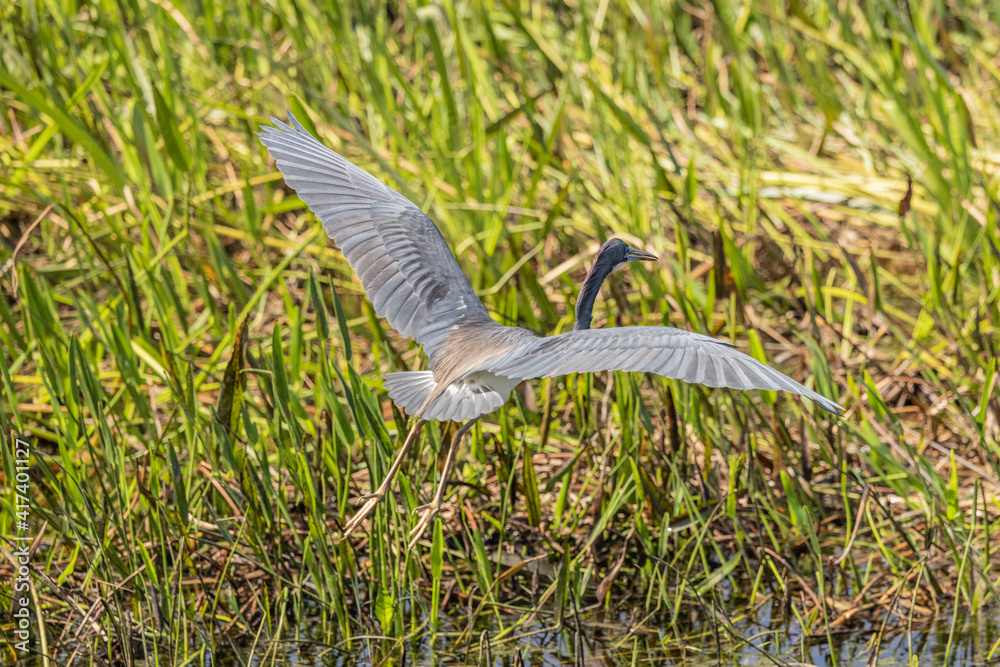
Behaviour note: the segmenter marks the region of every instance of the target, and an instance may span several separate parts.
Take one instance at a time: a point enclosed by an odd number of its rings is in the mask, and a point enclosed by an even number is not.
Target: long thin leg
[[[411,551],[431,521],[439,512],[446,489],[457,449],[463,437],[478,421],[482,417],[478,417],[467,422],[455,433],[447,454],[443,471],[433,501],[423,509],[420,520],[410,534],[412,539],[408,547]]]
[[[343,533],[346,538],[374,509],[384,496],[391,484],[409,450],[412,446],[426,420],[420,419],[414,424],[384,480],[375,492],[359,499],[364,504],[345,526]]]

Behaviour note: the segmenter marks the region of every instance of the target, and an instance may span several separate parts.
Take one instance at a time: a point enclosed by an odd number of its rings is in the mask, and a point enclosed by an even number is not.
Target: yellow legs
[[[428,505],[418,507],[416,511],[422,511],[420,519],[409,535],[411,540],[407,550],[412,550],[431,521],[438,514],[444,496],[458,446],[463,437],[475,424],[481,417],[477,417],[468,421],[455,433],[448,451],[444,467],[433,501]]]
[[[426,420],[421,419],[417,421],[411,429],[407,437],[383,482],[374,493],[357,499],[363,505],[359,510],[344,527],[343,536],[347,537],[373,510],[382,499],[387,491],[399,469],[409,450],[412,446]]]

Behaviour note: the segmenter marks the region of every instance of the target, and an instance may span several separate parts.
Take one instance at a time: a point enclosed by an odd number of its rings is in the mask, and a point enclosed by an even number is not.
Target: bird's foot
[[[421,506],[415,509],[414,513],[421,512],[420,519],[414,528],[410,531],[409,536],[411,540],[408,546],[408,550],[412,550],[416,545],[431,522],[441,509],[441,505],[440,501],[436,501],[429,504]]]
[[[414,515],[425,512],[427,510],[435,506],[435,502],[433,502],[420,505],[414,508],[411,512],[412,515]],[[438,503],[438,509],[440,509],[440,503]]]
[[[383,491],[367,495],[357,499],[356,503],[363,503],[361,507],[358,511],[344,527],[343,532],[344,537],[348,536],[375,508],[385,495]]]
[[[352,506],[356,506],[366,504],[373,499],[380,500],[384,496],[384,492],[376,492],[358,496],[348,501]]]

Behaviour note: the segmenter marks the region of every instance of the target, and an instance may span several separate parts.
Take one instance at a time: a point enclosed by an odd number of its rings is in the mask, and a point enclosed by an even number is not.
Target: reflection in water
[[[865,666],[871,658],[871,644],[879,627],[862,626],[815,636],[804,636],[797,623],[784,623],[772,604],[761,606],[752,619],[695,618],[681,642],[672,629],[647,625],[640,631],[630,631],[632,620],[643,615],[626,611],[615,615],[597,612],[581,615],[579,636],[571,618],[561,630],[540,623],[490,644],[491,667],[510,667],[518,664],[518,653],[525,666],[595,666],[681,665],[695,667],[714,665],[764,666],[768,665]],[[215,650],[210,664],[226,666],[240,664],[322,665],[335,667],[477,665],[484,650],[478,639],[483,630],[494,638],[521,617],[511,614],[478,627],[468,640],[460,625],[442,619],[441,631],[433,638],[428,633],[406,641],[376,637],[355,638],[348,642],[336,637],[335,628],[310,619],[299,625],[295,636],[265,646],[232,646]],[[998,655],[989,653],[998,639],[998,617],[960,617],[952,629],[949,619],[922,625],[907,634],[905,618],[890,622],[881,642],[877,663],[880,667],[933,666],[948,664],[956,666],[992,664]]]

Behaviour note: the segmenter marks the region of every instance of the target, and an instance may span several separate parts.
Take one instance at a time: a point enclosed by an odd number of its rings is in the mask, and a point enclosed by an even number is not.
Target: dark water
[[[465,633],[467,621],[459,615],[441,617],[439,633],[424,632],[418,619],[413,637],[403,640],[373,634],[343,639],[334,622],[326,623],[319,608],[302,610],[309,615],[296,624],[286,617],[276,640],[278,618],[271,617],[271,627],[240,638],[223,635],[220,628],[203,628],[201,636],[173,648],[159,639],[155,658],[151,651],[143,661],[140,641],[133,646],[134,666],[143,667],[174,664],[195,667],[280,666],[365,667],[514,666],[629,667],[660,665],[695,667],[724,666],[757,667],[772,666],[865,667],[870,664],[881,667],[1000,666],[1000,609],[992,608],[976,614],[967,613],[909,627],[906,617],[890,616],[878,647],[877,659],[873,659],[874,644],[887,610],[879,609],[875,616],[826,635],[821,622],[814,624],[821,636],[805,635],[797,618],[784,618],[777,604],[768,603],[740,616],[728,616],[705,607],[687,610],[679,627],[653,623],[638,608],[612,613],[602,610],[570,614],[561,627],[555,627],[551,615],[540,615],[537,622],[504,632],[521,620],[520,614],[484,614],[472,632]],[[23,656],[15,663],[23,667],[43,664],[38,656]],[[124,665],[124,656],[119,655],[99,664]],[[55,655],[51,665],[65,664],[70,655]],[[740,608],[739,600],[727,595],[727,608]],[[409,620],[409,604],[398,610]],[[489,640],[489,661],[486,655],[484,637]]]
[[[609,615],[594,613],[581,617],[578,633],[572,620],[559,629],[540,624],[518,630],[512,637],[491,641],[491,667],[536,666],[597,666],[680,665],[698,667],[717,665],[752,667],[770,665],[865,666],[872,657],[872,644],[878,627],[859,627],[822,637],[805,637],[796,622],[772,624],[772,608],[766,604],[754,617],[729,624],[725,619],[698,621],[682,642],[668,628],[629,633],[631,614]],[[427,633],[404,642],[390,638],[360,637],[347,641],[323,637],[329,632],[318,623],[301,625],[296,639],[270,644],[217,647],[203,664],[222,665],[310,665],[334,667],[480,665],[480,634],[484,628],[493,638],[500,634],[499,623],[513,624],[519,617],[509,616],[477,629],[473,636],[459,638],[461,627],[442,623],[441,632],[434,637]],[[906,619],[891,618],[883,636],[875,664],[886,667],[1000,665],[998,616],[961,616],[952,629],[950,620],[915,626],[907,633]]]

